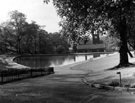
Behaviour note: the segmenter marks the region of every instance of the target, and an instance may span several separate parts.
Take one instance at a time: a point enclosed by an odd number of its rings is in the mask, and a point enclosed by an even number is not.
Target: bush
[[[131,84],[130,85],[131,88],[135,88],[135,83],[133,83]]]
[[[109,86],[115,86],[113,87],[118,86],[120,85],[118,81],[111,81],[113,82],[109,83]]]
[[[56,49],[56,53],[61,54],[61,53],[65,53],[66,51],[64,47],[60,45],[60,47],[59,45]]]

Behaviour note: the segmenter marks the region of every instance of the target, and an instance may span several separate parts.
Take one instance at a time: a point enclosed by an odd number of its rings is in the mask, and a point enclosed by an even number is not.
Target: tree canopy
[[[134,36],[133,31],[134,33],[134,28],[133,30],[134,25],[135,1],[133,0],[53,0],[53,3],[56,8],[58,15],[62,18],[64,22],[61,23],[61,25],[65,31],[69,33],[69,35],[72,35],[72,37],[76,37],[76,35],[85,35],[85,34],[89,29],[92,34],[95,32],[93,31],[98,31],[98,33],[102,33],[105,31],[111,31],[115,32],[115,36],[119,37],[120,41],[120,51],[119,49],[120,57],[120,61],[119,66],[124,66],[129,64],[128,57],[128,53],[132,56],[128,48],[128,41],[131,45],[134,41],[131,36],[135,37]],[[43,0],[47,3],[51,0]]]
[[[50,53],[48,54],[57,53],[64,53],[68,52],[69,45],[68,44],[67,39],[60,35],[60,33],[49,33],[45,30],[43,26],[38,25],[35,21],[33,21],[30,23],[29,24],[26,20],[26,15],[16,10],[15,11],[11,11],[9,14],[10,19],[6,21],[1,24],[0,25],[0,53],[11,52],[13,52],[19,54],[43,54]]]

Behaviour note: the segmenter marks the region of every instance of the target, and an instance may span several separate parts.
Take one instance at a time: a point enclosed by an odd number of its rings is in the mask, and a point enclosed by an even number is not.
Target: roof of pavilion
[[[104,49],[105,47],[105,45],[103,44],[89,44],[83,45],[85,44],[81,45],[78,45],[77,48],[78,50],[83,49]]]

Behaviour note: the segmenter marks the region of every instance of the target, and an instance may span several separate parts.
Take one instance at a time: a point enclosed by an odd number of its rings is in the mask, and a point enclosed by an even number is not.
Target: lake
[[[76,54],[78,55],[31,55],[19,56],[13,60],[16,62],[19,64],[20,64],[34,68],[45,67],[51,67],[62,66],[74,63],[79,62],[90,59],[90,58],[94,58],[100,56],[100,54],[99,54],[95,56],[96,55],[86,54],[88,55],[84,54],[80,54],[82,55]]]

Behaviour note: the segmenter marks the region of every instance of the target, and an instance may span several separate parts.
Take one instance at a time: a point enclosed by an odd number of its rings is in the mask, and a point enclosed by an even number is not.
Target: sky
[[[44,29],[49,32],[57,32],[61,29],[60,28],[58,24],[61,19],[60,18],[57,14],[55,9],[52,3],[51,2],[48,4],[43,3],[43,0],[0,0],[0,23],[6,21],[8,18],[9,17],[8,14],[10,11],[18,10],[20,12],[25,14],[28,22],[34,21],[39,25],[45,25],[45,28]]]

